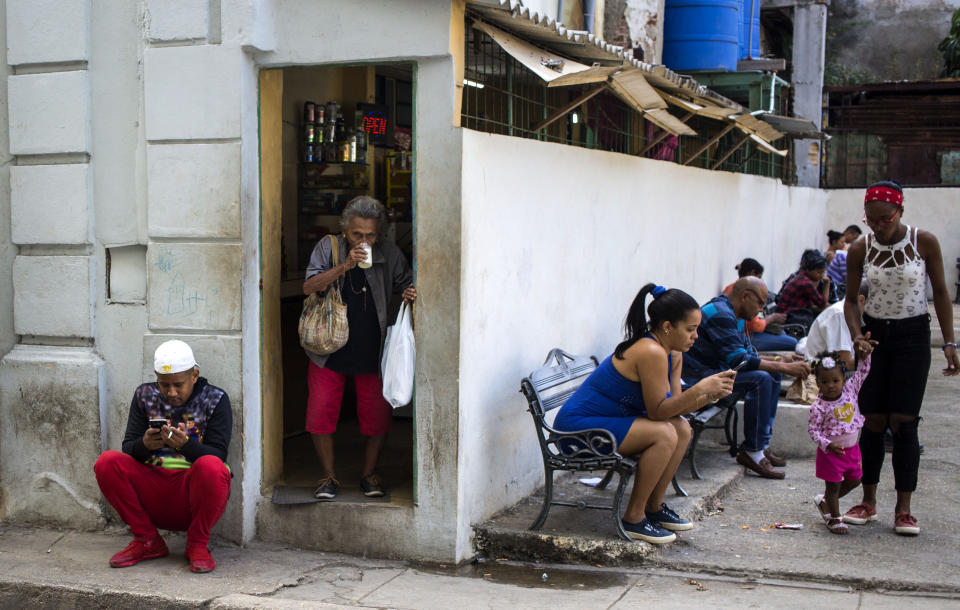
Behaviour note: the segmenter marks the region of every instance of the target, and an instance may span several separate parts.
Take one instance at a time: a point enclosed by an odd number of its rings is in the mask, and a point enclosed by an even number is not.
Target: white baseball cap
[[[157,374],[172,374],[187,371],[198,366],[191,348],[187,343],[179,340],[171,340],[163,343],[156,349],[154,357],[154,369]]]

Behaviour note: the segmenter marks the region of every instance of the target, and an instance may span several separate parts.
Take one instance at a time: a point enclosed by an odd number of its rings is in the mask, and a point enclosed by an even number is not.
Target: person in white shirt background
[[[812,324],[808,335],[799,342],[796,349],[797,353],[804,355],[806,360],[811,361],[815,359],[817,354],[828,352],[837,352],[847,371],[853,371],[856,367],[853,354],[853,342],[844,315],[844,302],[840,301],[827,308],[819,314]],[[867,298],[869,294],[869,282],[863,281],[860,287],[857,299],[859,310],[862,317]]]

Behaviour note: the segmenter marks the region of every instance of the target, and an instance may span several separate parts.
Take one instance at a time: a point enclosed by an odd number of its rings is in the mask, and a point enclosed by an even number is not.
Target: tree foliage
[[[941,76],[946,77],[960,77],[960,9],[957,9],[952,16],[950,32],[945,39],[941,41],[937,48],[943,56],[944,66]]]

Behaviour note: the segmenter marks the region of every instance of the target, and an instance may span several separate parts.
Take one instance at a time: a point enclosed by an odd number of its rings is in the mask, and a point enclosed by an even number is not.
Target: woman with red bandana
[[[902,535],[918,535],[920,526],[911,512],[911,497],[916,488],[920,450],[917,426],[931,360],[930,339],[930,318],[927,308],[926,289],[928,277],[933,287],[935,309],[945,342],[943,350],[947,365],[942,374],[950,376],[960,374],[960,362],[954,337],[952,304],[944,279],[944,269],[940,246],[935,235],[903,223],[904,206],[902,187],[894,181],[881,181],[868,187],[864,202],[864,221],[873,232],[851,244],[847,258],[847,288],[844,311],[857,357],[867,352],[869,343],[877,343],[872,358],[872,368],[859,393],[861,413],[867,418],[859,440],[863,463],[863,501],[844,514],[844,521],[858,525],[877,519],[876,492],[884,457],[884,433],[888,427],[893,435],[893,466],[897,499],[894,511],[894,531]],[[856,299],[862,278],[869,282],[869,294],[864,308],[863,327]]]

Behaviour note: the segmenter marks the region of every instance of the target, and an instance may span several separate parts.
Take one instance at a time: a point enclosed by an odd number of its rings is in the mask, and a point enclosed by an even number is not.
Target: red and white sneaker
[[[900,513],[895,516],[894,529],[897,534],[913,536],[918,535],[920,531],[918,523],[915,517],[908,513]]]
[[[141,542],[135,539],[124,549],[113,555],[110,560],[111,567],[118,568],[133,566],[141,561],[163,557],[169,553],[164,541],[158,534],[155,538],[147,542]]]
[[[852,524],[862,525],[868,522],[878,520],[876,508],[864,503],[860,503],[847,511],[843,516],[844,522]]]

